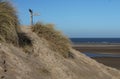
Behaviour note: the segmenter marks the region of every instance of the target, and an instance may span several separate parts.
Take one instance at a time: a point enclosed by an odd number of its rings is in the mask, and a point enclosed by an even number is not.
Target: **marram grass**
[[[17,17],[16,12],[13,6],[7,1],[0,0],[0,41],[9,43],[16,44],[14,45],[18,44],[18,32],[20,31],[19,22]]]
[[[30,50],[32,46],[32,42],[28,36],[21,32],[19,25],[19,22],[16,14],[16,10],[14,8],[10,3],[6,1],[0,0],[0,42],[13,43],[11,44],[17,45],[23,47],[24,50],[25,48],[25,51],[30,52],[33,50],[30,51],[29,48]],[[50,48],[51,49],[57,52],[58,52],[65,57],[71,56],[70,49],[70,40],[65,37],[61,32],[55,30],[52,24],[46,24],[36,23],[36,24],[32,26],[32,31],[36,33],[40,38],[43,38],[47,40],[49,44]]]
[[[64,36],[61,32],[55,30],[52,24],[47,24],[37,23],[33,26],[32,27],[32,31],[36,33],[39,37],[45,38],[49,43],[51,49],[57,52],[60,52],[64,57],[68,57],[67,56],[69,52],[70,42],[70,40]]]

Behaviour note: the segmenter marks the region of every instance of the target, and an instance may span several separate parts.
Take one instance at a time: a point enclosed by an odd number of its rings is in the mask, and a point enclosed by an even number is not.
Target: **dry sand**
[[[23,28],[23,32],[32,40],[32,45],[31,49],[33,49],[33,52],[28,54],[29,53],[25,53],[22,48],[16,47],[12,45],[8,44],[1,43],[0,48],[0,78],[3,79],[120,79],[120,71],[114,68],[109,67],[99,63],[94,60],[75,50],[71,48],[70,51],[73,57],[64,58],[59,52],[56,52],[50,49],[48,41],[44,39],[39,37],[28,28]]]

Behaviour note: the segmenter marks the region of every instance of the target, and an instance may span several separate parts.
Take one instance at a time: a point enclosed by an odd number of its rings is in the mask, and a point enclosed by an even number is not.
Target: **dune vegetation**
[[[53,24],[47,24],[37,23],[32,26],[27,26],[23,27],[22,25],[20,28],[20,24],[18,18],[16,14],[16,11],[12,4],[5,0],[0,0],[0,79],[120,79],[120,71],[114,68],[109,67],[99,63],[92,59],[75,50],[72,48],[70,40],[60,32],[54,29]]]
[[[6,1],[0,0],[0,41],[5,41],[3,42],[11,43],[17,45],[18,45],[18,38],[19,40],[18,35],[18,34],[20,31],[19,22],[16,14],[16,10],[14,8],[10,3]]]
[[[24,33],[22,33],[18,19],[17,14],[16,16],[16,11],[15,9],[10,2],[1,0],[0,3],[0,41],[3,42],[11,43],[13,44],[21,47],[27,52],[31,49],[32,45],[32,43],[29,37]],[[36,33],[39,37],[46,39],[49,43],[51,49],[57,52],[60,52],[64,57],[68,57],[69,54],[70,56],[69,48],[70,50],[70,40],[59,31],[58,31],[54,29],[54,25],[52,24],[47,24],[37,23],[35,24],[31,27],[32,31]]]
[[[67,57],[70,49],[70,40],[59,31],[55,30],[54,25],[52,24],[47,24],[37,23],[33,26],[32,27],[32,31],[34,32],[40,37],[45,39],[49,42],[50,46],[51,49],[57,52],[59,52],[65,57]]]
[[[24,51],[25,50],[27,52],[31,52],[28,50],[32,49],[30,48],[32,44],[31,45],[31,41],[29,37],[27,37],[27,35],[21,31],[19,20],[16,13],[17,13],[15,9],[10,2],[2,0],[0,0],[0,42],[4,42],[12,44],[16,46],[22,47]]]

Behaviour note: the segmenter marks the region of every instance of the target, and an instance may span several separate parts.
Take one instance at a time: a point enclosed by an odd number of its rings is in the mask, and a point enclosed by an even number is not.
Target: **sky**
[[[55,28],[61,31],[67,36],[73,38],[120,38],[120,0],[12,0],[13,5],[15,6],[18,12],[19,19],[22,25],[30,25],[30,17],[28,9],[30,8],[32,9],[34,13],[37,13],[41,15],[39,16],[34,16],[34,23],[39,22],[37,21],[44,23],[50,23],[55,24]]]

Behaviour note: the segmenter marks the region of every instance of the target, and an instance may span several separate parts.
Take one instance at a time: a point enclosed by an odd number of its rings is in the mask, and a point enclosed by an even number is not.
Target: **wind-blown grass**
[[[67,57],[69,52],[70,43],[69,39],[68,39],[64,36],[63,35],[61,32],[55,30],[52,24],[45,24],[47,25],[40,23],[36,23],[32,28],[33,32],[34,32],[40,37],[42,37],[46,39],[49,43],[51,49],[55,51],[59,52],[65,57]]]
[[[33,51],[28,49],[32,49],[32,42],[28,36],[24,33],[22,33],[19,26],[19,22],[16,14],[16,11],[12,5],[8,2],[1,0],[0,1],[0,42],[4,42],[11,43],[15,45],[17,45],[23,48],[26,52],[30,52],[30,53]],[[45,24],[37,23],[32,27],[32,31],[36,33],[38,36],[43,38],[47,40],[49,44],[50,48],[51,49],[55,51],[60,53],[61,54],[65,57],[71,56],[70,52],[69,52],[70,47],[70,43],[69,39],[67,39],[64,35],[63,36],[61,32],[55,30],[52,24]]]
[[[19,23],[18,17],[17,17],[15,8],[9,3],[11,2],[0,0],[0,42],[3,42],[10,43],[17,46],[22,47],[24,51],[25,50],[27,52],[31,52],[30,47],[32,46],[31,41],[28,36],[24,33],[22,33]]]
[[[16,44],[14,45],[18,44],[18,32],[20,31],[19,22],[17,17],[16,12],[13,6],[7,1],[0,0],[0,41],[9,43]]]

